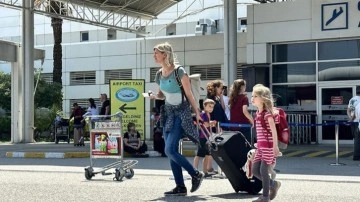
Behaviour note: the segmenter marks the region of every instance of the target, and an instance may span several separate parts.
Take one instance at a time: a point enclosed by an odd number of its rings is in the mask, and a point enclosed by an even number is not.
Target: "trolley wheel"
[[[129,170],[128,168],[125,172],[125,176],[127,179],[131,179],[134,175],[134,171],[131,167]]]
[[[115,179],[118,181],[122,181],[122,180],[125,175],[125,171],[122,169],[116,169],[115,174]]]
[[[93,173],[93,169],[91,167],[87,167],[86,169],[85,167],[85,177],[87,180],[91,180],[94,175]]]

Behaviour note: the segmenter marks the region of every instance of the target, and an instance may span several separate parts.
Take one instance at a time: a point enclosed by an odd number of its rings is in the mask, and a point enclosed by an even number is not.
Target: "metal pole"
[[[338,157],[339,153],[339,122],[336,122],[335,125],[335,137],[336,153],[336,163],[329,164],[332,165],[338,166],[341,165],[346,165],[342,163],[339,163],[339,155]]]
[[[228,85],[229,87],[236,78],[237,60],[237,1],[235,0],[226,0],[228,1],[224,1],[224,69],[227,73],[227,81],[224,82],[227,83],[227,87]]]
[[[34,1],[23,0],[22,5],[23,5],[22,12],[22,59],[23,57],[22,64],[22,70],[24,73],[24,100],[23,98],[24,116],[23,120],[24,122],[23,128],[24,142],[26,143],[33,142],[34,127],[34,97],[33,93],[34,89],[34,11]]]

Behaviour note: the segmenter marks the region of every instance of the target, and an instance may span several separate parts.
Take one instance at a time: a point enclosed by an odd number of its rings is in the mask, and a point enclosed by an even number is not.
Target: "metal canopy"
[[[149,25],[154,18],[155,20],[157,16],[166,9],[181,1],[182,0],[35,0],[35,7],[34,9],[35,13],[51,17],[56,17],[72,21],[119,30],[122,31],[135,33],[141,35],[146,35],[145,30],[145,26]],[[19,0],[0,0],[0,6],[22,9],[22,2]],[[60,12],[53,9],[50,6],[55,4],[60,5],[62,2],[62,8]]]

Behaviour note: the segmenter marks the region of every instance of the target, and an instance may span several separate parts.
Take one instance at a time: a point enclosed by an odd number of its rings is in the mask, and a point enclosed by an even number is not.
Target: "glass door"
[[[332,123],[335,121],[347,121],[348,119],[346,110],[350,99],[353,97],[353,87],[320,87],[320,103],[319,107],[320,113],[320,123],[324,123],[328,122]],[[325,126],[324,125],[319,127],[321,131],[318,133],[322,136],[321,138],[324,143],[328,142],[330,143],[334,143],[335,137],[335,126],[331,125]],[[350,126],[345,125],[340,123],[339,128],[339,140],[352,140],[352,134],[351,136]]]

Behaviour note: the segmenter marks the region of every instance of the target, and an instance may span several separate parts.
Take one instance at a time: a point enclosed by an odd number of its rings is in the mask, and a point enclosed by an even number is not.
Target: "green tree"
[[[48,108],[57,107],[55,108],[61,109],[62,101],[62,85],[57,83],[49,83],[45,82],[40,76],[40,79],[38,83],[36,92],[34,98],[34,102],[35,108],[43,107]],[[1,79],[0,88],[0,108],[2,108],[6,110],[11,110],[11,75],[7,73],[1,72],[0,73],[0,81]],[[35,78],[35,83],[37,78]]]
[[[0,72],[0,82],[1,80],[0,87],[0,108],[2,108],[6,110],[11,110],[11,75],[3,72]]]
[[[34,102],[35,108],[45,107],[46,108],[50,108],[54,107],[58,109],[61,109],[62,105],[62,85],[58,83],[48,83],[43,80],[40,77],[34,98]]]

